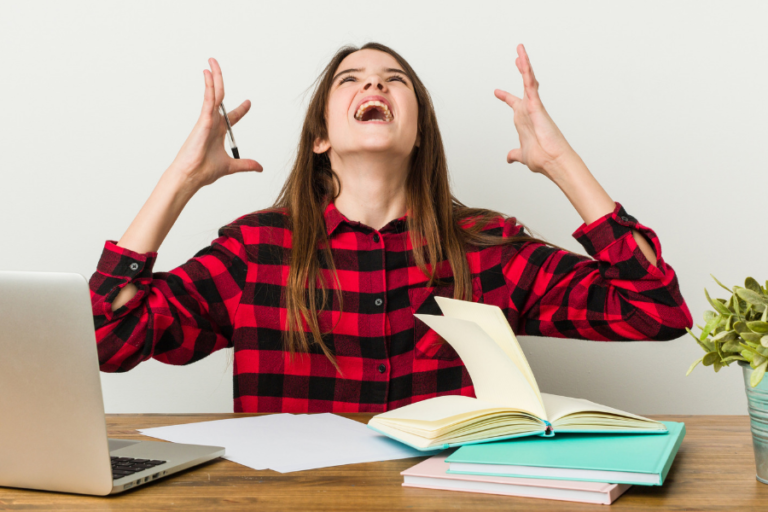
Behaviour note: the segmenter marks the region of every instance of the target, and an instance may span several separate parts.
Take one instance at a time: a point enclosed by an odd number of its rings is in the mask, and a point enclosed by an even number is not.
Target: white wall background
[[[0,124],[0,270],[71,271],[91,277],[106,239],[119,240],[188,135],[200,112],[208,57],[217,57],[223,69],[229,109],[250,98],[253,109],[235,129],[242,156],[259,160],[265,171],[229,176],[196,194],[161,247],[155,271],[169,271],[215,240],[218,228],[239,216],[272,204],[293,160],[312,82],[341,45],[378,41],[390,46],[409,60],[433,96],[457,197],[468,204],[496,209],[517,217],[546,239],[581,254],[587,254],[570,234],[583,222],[564,194],[550,181],[519,164],[506,165],[506,153],[518,145],[512,110],[493,96],[495,87],[523,96],[522,80],[514,64],[516,44],[525,43],[540,85],[540,95],[550,115],[611,197],[659,235],[665,260],[673,267],[696,324],[703,325],[705,286],[713,297],[728,297],[708,274],[733,287],[751,275],[762,283],[768,278],[765,195],[768,185],[768,75],[767,2],[585,2],[547,1],[311,2],[3,2],[0,6],[0,50],[2,57]],[[736,364],[717,373],[701,366],[685,378],[687,368],[702,352],[688,335],[671,342],[610,343],[530,337],[520,339],[543,391],[581,397],[641,414],[747,414],[741,369]],[[226,350],[188,367],[172,367],[151,360],[124,374],[101,374],[107,412],[228,412],[232,410],[231,368]]]

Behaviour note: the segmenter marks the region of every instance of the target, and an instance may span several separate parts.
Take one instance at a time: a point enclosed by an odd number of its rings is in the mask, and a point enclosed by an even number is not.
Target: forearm
[[[615,208],[616,204],[594,177],[579,156],[574,152],[548,169],[546,175],[562,190],[584,221],[588,225],[607,214],[611,213]],[[631,234],[642,252],[651,264],[656,266],[656,256],[653,249],[648,242],[638,231],[633,229]]]
[[[183,174],[170,167],[162,176],[157,185],[117,245],[138,253],[156,252],[159,248],[187,203],[196,192],[196,188],[183,178]],[[113,311],[125,304],[136,294],[137,290],[135,285],[128,283],[115,298],[112,304]]]
[[[188,184],[181,174],[170,167],[161,177],[154,190],[117,244],[117,245],[138,253],[156,252],[159,248],[183,209],[194,194],[196,190]]]

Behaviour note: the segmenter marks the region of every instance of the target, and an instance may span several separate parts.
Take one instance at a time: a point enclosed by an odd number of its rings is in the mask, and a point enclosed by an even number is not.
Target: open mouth
[[[355,115],[355,119],[360,122],[369,123],[388,123],[392,121],[393,116],[387,105],[382,102],[373,100],[363,103],[358,109]]]

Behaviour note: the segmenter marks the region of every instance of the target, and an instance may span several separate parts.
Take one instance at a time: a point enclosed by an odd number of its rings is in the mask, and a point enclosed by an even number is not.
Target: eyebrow
[[[357,72],[361,72],[365,70],[365,68],[354,68],[352,69],[348,69],[340,72],[334,76],[333,81],[334,83],[337,78],[343,74],[348,73]],[[387,73],[400,73],[404,75],[410,79],[409,75],[400,69],[396,68],[386,68],[384,71]]]

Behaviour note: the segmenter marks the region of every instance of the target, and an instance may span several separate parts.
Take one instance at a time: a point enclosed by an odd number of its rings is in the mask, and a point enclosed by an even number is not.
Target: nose
[[[379,90],[384,90],[386,86],[381,81],[378,75],[371,75],[366,81],[364,86],[364,90],[368,90],[373,87]]]

